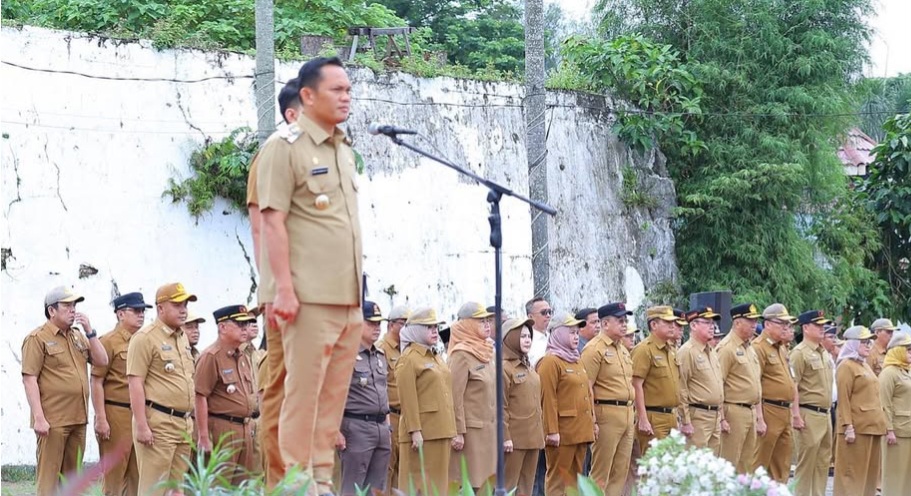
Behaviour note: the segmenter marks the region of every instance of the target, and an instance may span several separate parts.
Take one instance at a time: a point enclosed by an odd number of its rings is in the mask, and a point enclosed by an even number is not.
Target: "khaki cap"
[[[494,315],[494,313],[488,311],[481,303],[473,302],[467,302],[460,308],[457,314],[458,319],[482,319],[490,317]]]
[[[765,320],[771,320],[775,319],[788,321],[792,324],[797,322],[797,318],[790,315],[787,308],[783,304],[775,303],[765,308],[762,314],[762,318]]]
[[[634,320],[630,319],[627,323],[627,330],[625,334],[627,336],[635,334],[638,330],[638,329]]]
[[[897,330],[898,326],[894,326],[891,320],[886,318],[881,318],[874,321],[870,326],[870,330],[874,332],[881,330]]]
[[[46,294],[44,302],[46,307],[58,303],[76,303],[84,301],[85,298],[75,293],[71,288],[63,286],[59,286],[52,289]]]
[[[891,349],[895,347],[899,347],[902,346],[907,347],[911,346],[911,335],[907,332],[901,331],[895,333],[888,343],[887,349]]]
[[[504,335],[510,331],[524,327],[533,325],[533,320],[529,318],[512,318],[505,321],[502,326],[503,333]]]
[[[387,318],[388,321],[403,319],[407,320],[411,316],[412,312],[409,306],[401,305],[392,308]]]
[[[179,283],[172,283],[159,287],[156,293],[156,303],[161,303],[167,301],[178,303],[186,301],[197,301],[197,297],[195,295],[188,293],[183,285]]]
[[[559,315],[552,319],[548,327],[548,330],[552,330],[561,327],[576,327],[580,325],[585,323],[585,321],[576,318],[573,314],[566,312]]]
[[[188,315],[184,323],[185,324],[187,324],[195,322],[202,323],[206,322],[206,319],[203,317],[190,312],[188,312]]]
[[[444,322],[438,318],[435,310],[428,307],[419,309],[412,313],[406,322],[406,325],[419,325],[432,326],[441,324]]]
[[[844,331],[843,338],[847,340],[864,340],[873,338],[874,334],[866,327],[861,325],[856,325],[851,327]]]
[[[647,309],[646,312],[646,318],[649,322],[656,319],[667,321],[678,321],[679,317],[671,306],[655,306]]]

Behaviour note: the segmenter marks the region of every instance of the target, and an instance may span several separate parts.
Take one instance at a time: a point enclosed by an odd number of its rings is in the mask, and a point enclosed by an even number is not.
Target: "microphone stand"
[[[497,463],[495,496],[506,496],[505,481],[505,454],[503,449],[504,439],[503,407],[502,318],[501,306],[502,302],[502,237],[500,207],[500,201],[503,196],[510,196],[528,204],[534,208],[553,216],[557,213],[556,209],[546,204],[529,199],[497,183],[482,177],[469,170],[430,153],[402,140],[396,132],[384,133],[396,144],[443,165],[473,179],[489,189],[487,201],[490,205],[490,214],[488,218],[490,229],[490,245],[494,248],[495,260],[495,332],[496,368],[497,382],[496,386],[497,426]]]

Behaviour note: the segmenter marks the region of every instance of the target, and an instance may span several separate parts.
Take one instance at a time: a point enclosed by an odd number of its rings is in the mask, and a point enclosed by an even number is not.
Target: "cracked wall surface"
[[[254,302],[257,282],[248,220],[221,200],[197,222],[184,207],[161,197],[170,177],[187,177],[189,156],[206,138],[221,139],[237,127],[256,125],[253,82],[254,61],[248,57],[190,50],[155,51],[148,42],[115,44],[83,35],[32,28],[2,30],[8,61],[29,66],[125,79],[96,79],[0,66],[3,139],[0,158],[5,229],[0,230],[3,261],[0,307],[5,345],[0,347],[0,378],[7,390],[3,398],[2,464],[34,463],[34,443],[17,360],[23,337],[45,321],[39,304],[49,287],[71,284],[87,298],[80,306],[102,334],[115,325],[110,301],[122,292],[141,291],[149,302],[160,284],[179,280],[200,297],[190,310],[206,317],[222,305]],[[357,179],[369,295],[386,313],[393,304],[431,305],[449,321],[465,299],[493,304],[493,256],[488,244],[486,191],[446,169],[365,131],[370,121],[418,129],[447,158],[522,193],[528,192],[521,85],[448,79],[421,79],[403,74],[375,75],[367,70],[353,70],[353,111],[346,127],[367,168]],[[622,298],[643,306],[648,288],[676,277],[673,236],[668,224],[675,194],[659,154],[637,157],[611,135],[611,114],[590,109],[612,102],[567,92],[548,95],[548,194],[560,215],[550,221],[551,283],[554,309],[566,311]],[[502,204],[504,244],[504,312],[517,316],[532,292],[530,211],[525,205],[504,197]],[[634,167],[659,206],[648,210],[631,210],[622,205],[620,188],[623,168]],[[278,63],[277,81],[295,77],[298,66]],[[216,332],[211,320],[202,326],[202,344],[213,342]],[[89,435],[86,460],[97,460],[97,446]],[[199,83],[133,80],[157,78],[192,80],[211,78]]]

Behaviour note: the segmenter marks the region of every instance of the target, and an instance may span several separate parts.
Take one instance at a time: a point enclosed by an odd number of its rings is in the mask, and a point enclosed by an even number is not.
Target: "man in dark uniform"
[[[389,410],[387,390],[387,366],[382,352],[374,346],[380,335],[380,324],[384,319],[378,305],[366,300],[363,305],[363,316],[364,320],[360,346],[351,380],[337,444],[341,463],[341,495],[355,495],[357,490],[381,491],[385,489],[386,478],[391,452],[391,433],[387,417]]]

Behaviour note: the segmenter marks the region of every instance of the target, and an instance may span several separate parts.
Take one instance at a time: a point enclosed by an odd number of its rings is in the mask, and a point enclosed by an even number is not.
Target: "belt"
[[[626,407],[632,406],[633,401],[628,400],[610,400],[594,399],[594,403],[598,405],[628,406]]]
[[[701,404],[689,404],[690,407],[692,407],[704,410],[712,411],[714,412],[719,410],[720,406],[707,405]]]
[[[390,405],[389,409],[390,413],[398,415],[401,415],[401,409],[399,408],[391,407]]]
[[[790,408],[792,402],[784,401],[773,400],[767,399],[763,399],[762,402],[768,404],[784,408]]]
[[[193,412],[186,412],[174,409],[161,405],[150,400],[146,400],[146,405],[154,409],[172,416],[184,418],[189,418]]]
[[[828,409],[812,405],[804,404],[800,404],[799,407],[802,408],[808,409],[815,412],[823,414],[828,414],[830,410]]]
[[[737,406],[750,409],[755,405],[751,404],[741,403],[730,402],[726,402],[726,404],[734,405]]]
[[[361,414],[345,411],[343,414],[344,417],[349,418],[372,422],[381,424],[386,422],[386,414]]]
[[[131,409],[131,407],[130,403],[119,402],[105,399],[104,402],[105,404],[110,405],[116,406],[124,408]]]
[[[652,407],[646,406],[645,409],[650,412],[661,413],[666,414],[670,414],[674,413],[674,408],[672,407]]]
[[[209,412],[208,415],[212,417],[218,418],[224,420],[237,424],[246,424],[250,420],[254,419],[258,417],[258,415],[255,417],[251,415],[251,417],[240,417],[217,413]],[[253,412],[258,413],[259,412]]]

